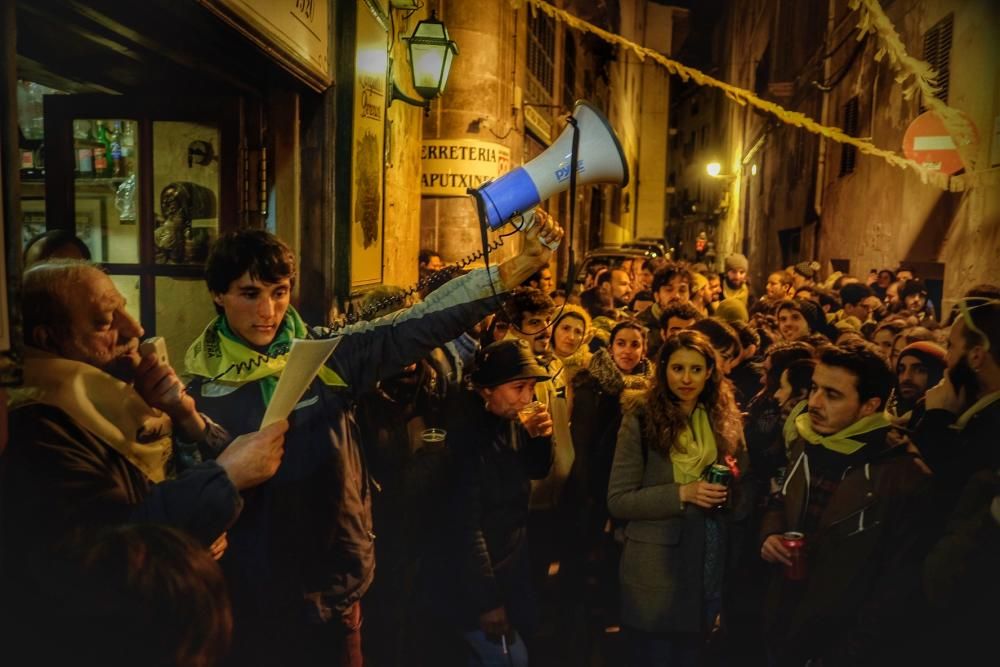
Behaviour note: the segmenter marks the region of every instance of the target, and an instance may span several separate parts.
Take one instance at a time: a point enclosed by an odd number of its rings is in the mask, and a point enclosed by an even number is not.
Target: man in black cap
[[[507,653],[513,664],[527,664],[526,639],[533,635],[538,613],[531,582],[527,541],[528,506],[532,479],[545,478],[551,465],[553,422],[544,404],[535,401],[534,385],[550,376],[538,363],[528,342],[520,339],[508,339],[488,345],[477,356],[477,367],[471,377],[475,389],[459,398],[460,404],[449,412],[447,443],[455,458],[458,479],[449,534],[454,536],[455,569],[450,583],[454,588],[454,617],[468,644],[486,665]]]

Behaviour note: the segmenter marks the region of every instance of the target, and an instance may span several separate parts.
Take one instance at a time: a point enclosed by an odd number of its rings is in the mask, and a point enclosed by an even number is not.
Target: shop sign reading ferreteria
[[[456,196],[467,195],[467,188],[476,188],[510,170],[510,148],[500,144],[475,140],[425,140],[422,145],[421,154],[422,171],[421,194],[433,196]]]

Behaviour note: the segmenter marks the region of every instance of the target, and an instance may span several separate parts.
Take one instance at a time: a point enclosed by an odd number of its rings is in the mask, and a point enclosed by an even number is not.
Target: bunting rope
[[[909,100],[917,90],[922,94],[924,106],[933,111],[939,116],[955,142],[956,146],[962,147],[971,145],[975,139],[974,132],[968,120],[957,110],[949,106],[936,96],[940,89],[937,83],[937,74],[928,63],[909,55],[893,24],[884,12],[877,0],[849,0],[849,8],[859,11],[858,40],[862,40],[867,33],[874,33],[879,43],[879,47],[873,59],[878,63],[887,55],[891,67],[898,72],[895,81],[901,85],[903,97]],[[905,83],[912,78],[911,83]]]
[[[967,187],[966,179],[952,178],[945,174],[927,169],[915,161],[888,150],[882,149],[864,140],[845,134],[841,129],[823,125],[802,113],[788,110],[775,103],[759,98],[752,92],[727,83],[665,56],[661,53],[603,29],[579,18],[542,0],[510,0],[513,7],[518,8],[527,1],[533,11],[540,11],[578,31],[593,34],[607,42],[631,51],[642,61],[650,58],[684,81],[692,80],[700,86],[708,86],[721,90],[732,100],[742,106],[750,105],[775,117],[784,123],[799,127],[842,144],[851,145],[864,154],[880,157],[894,167],[911,170],[917,174],[923,183],[933,185],[943,190],[960,191]]]

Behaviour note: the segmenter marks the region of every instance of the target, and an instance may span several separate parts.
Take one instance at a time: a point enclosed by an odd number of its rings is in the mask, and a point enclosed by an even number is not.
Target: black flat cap
[[[472,374],[472,381],[477,387],[484,388],[494,387],[512,381],[526,379],[546,380],[550,378],[549,374],[537,361],[528,342],[521,339],[507,339],[493,343],[478,352],[476,359],[476,368]]]

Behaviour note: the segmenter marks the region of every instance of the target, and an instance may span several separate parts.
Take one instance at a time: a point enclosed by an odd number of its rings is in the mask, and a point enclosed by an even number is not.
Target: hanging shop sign
[[[466,196],[468,188],[476,188],[510,170],[510,148],[500,144],[475,140],[425,140],[421,149],[422,178],[421,183],[421,194],[432,196]]]
[[[330,0],[199,0],[200,3],[255,43],[270,56],[316,91],[321,92],[333,84],[329,60]]]

